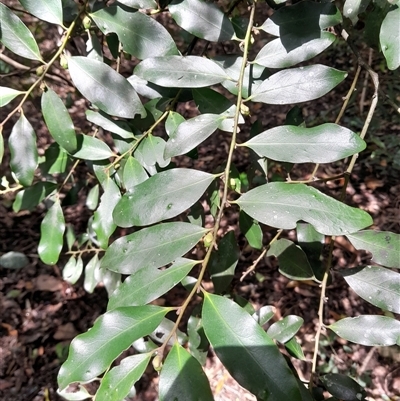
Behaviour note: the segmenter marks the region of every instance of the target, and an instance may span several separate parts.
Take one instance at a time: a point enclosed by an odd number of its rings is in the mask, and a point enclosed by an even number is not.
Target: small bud
[[[230,178],[229,183],[229,185],[230,189],[235,190],[236,188],[236,180],[234,178]]]
[[[40,77],[41,76],[43,75],[45,70],[46,66],[42,65],[38,67],[37,67],[36,71],[36,75]]]
[[[203,240],[203,242],[205,247],[208,248],[211,246],[213,240],[213,236],[212,232],[207,233],[204,237]]]
[[[82,22],[83,27],[86,29],[90,29],[91,25],[91,21],[90,17],[86,15],[83,19]]]
[[[64,54],[61,54],[60,57],[60,64],[62,68],[67,69],[68,67],[68,63],[67,59]]]
[[[157,355],[153,358],[152,362],[153,368],[158,372],[160,372],[162,368],[163,364],[162,361],[162,357],[161,355]]]

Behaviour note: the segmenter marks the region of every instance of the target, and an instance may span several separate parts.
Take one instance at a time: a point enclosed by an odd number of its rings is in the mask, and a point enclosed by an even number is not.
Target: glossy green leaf
[[[205,333],[220,360],[239,384],[249,390],[261,400],[276,401],[300,401],[301,397],[297,383],[284,358],[273,341],[253,318],[243,309],[231,300],[220,296],[204,293],[204,301],[202,314]]]
[[[211,60],[197,56],[167,56],[161,57],[148,58],[137,65],[134,72],[139,77],[148,81],[164,87],[193,88],[203,87],[213,85],[229,79],[224,70]]]
[[[197,170],[181,168],[177,169],[173,169],[158,173],[142,183],[136,186],[133,192],[124,195],[115,208],[113,215],[115,223],[119,226],[123,227],[148,225],[177,216],[178,215],[193,205],[203,194],[215,177],[213,175]]]
[[[383,231],[363,230],[347,236],[347,237],[356,249],[362,249],[370,252],[373,256],[373,260],[377,263],[387,267],[400,268],[400,234],[387,231]]]
[[[74,388],[73,392],[68,391],[71,389],[67,388],[62,390],[58,389],[57,394],[63,398],[68,401],[82,401],[87,400],[87,399],[92,397],[84,386],[80,385],[78,385]]]
[[[172,111],[170,111],[166,120],[165,125],[165,129],[168,136],[170,136],[175,132],[179,125],[185,121],[185,118],[180,114],[176,112]]]
[[[99,269],[100,265],[100,261],[97,254],[95,254],[90,260],[85,267],[85,272],[84,283],[83,285],[85,290],[89,293],[93,293],[94,290],[97,284],[98,284],[98,280],[96,278],[96,274]]]
[[[206,2],[201,0],[173,0],[169,5],[169,10],[173,18],[179,26],[195,36],[210,41],[217,42],[230,40],[234,35],[233,25],[227,16],[213,3]]]
[[[330,373],[320,377],[322,383],[325,387],[327,391],[335,397],[343,401],[359,401],[365,399],[366,393],[364,389],[354,380],[350,377],[343,374]]]
[[[121,198],[121,194],[119,188],[116,184],[113,179],[109,177],[103,184],[104,192],[100,199],[100,204],[94,215],[92,227],[97,236],[97,239],[101,248],[106,249],[108,246],[109,238],[116,228],[116,225],[113,220],[112,216],[112,212]]]
[[[251,100],[254,102],[261,102],[269,104],[290,104],[303,102],[313,100],[321,97],[330,91],[346,78],[347,73],[322,65],[317,64],[303,67],[288,69],[275,73],[258,86],[247,100]]]
[[[42,95],[41,103],[42,113],[45,121],[50,133],[55,141],[68,152],[72,154],[77,150],[78,144],[77,138],[72,120],[63,102],[52,89],[48,88]]]
[[[213,397],[207,377],[198,361],[192,356],[179,344],[176,342],[168,354],[161,372],[159,386],[159,393],[160,401],[180,400],[191,401],[212,401]]]
[[[377,266],[368,266],[342,270],[340,272],[351,288],[361,297],[370,303],[382,309],[397,313],[400,313],[400,274],[391,270]]]
[[[55,24],[62,25],[63,23],[63,19],[62,0],[19,0],[23,7],[29,12],[38,18],[45,21]]]
[[[101,380],[100,386],[96,394],[96,401],[120,401],[128,395],[132,387],[142,376],[151,358],[152,353],[148,353],[144,354],[140,354],[127,357],[123,359],[119,365],[113,368],[108,372],[104,376]]]
[[[95,33],[89,32],[88,37],[88,39],[86,43],[86,47],[87,57],[91,59],[97,60],[101,62],[103,61],[103,57],[102,46],[98,38]]]
[[[389,317],[376,315],[363,315],[354,318],[350,317],[342,319],[328,326],[328,328],[335,332],[340,337],[355,343],[368,346],[383,346],[400,345],[400,321],[394,319]]]
[[[387,13],[383,21],[381,26],[379,39],[383,54],[384,54],[388,67],[391,71],[397,69],[400,65],[400,32],[399,28],[400,14],[400,6],[398,3],[394,8]]]
[[[145,110],[137,94],[133,88],[124,77],[102,62],[84,57],[78,56],[68,59],[69,72],[74,83],[79,91],[90,101],[101,110],[111,115],[126,118],[134,118],[136,114],[140,114],[143,118],[146,114]]]
[[[306,361],[306,357],[305,356],[302,348],[296,337],[292,337],[291,339],[284,344],[286,349],[290,355],[294,357],[299,360]]]
[[[298,331],[301,327],[304,321],[301,317],[294,315],[289,315],[278,321],[272,324],[267,331],[268,335],[275,340],[281,343],[285,343],[289,341]]]
[[[116,290],[110,298],[107,309],[111,310],[121,306],[129,306],[144,305],[158,298],[166,293],[183,279],[193,268],[199,262],[183,258],[178,258],[169,268],[162,270],[150,267],[140,269],[126,279]]]
[[[275,314],[277,309],[273,306],[267,305],[262,307],[253,313],[252,316],[257,322],[260,326],[262,326],[268,322]]]
[[[184,154],[188,152],[204,141],[216,131],[223,117],[216,114],[201,114],[200,116],[192,118],[180,124],[175,132],[170,137],[165,148],[164,157],[169,158]]]
[[[129,156],[127,159],[123,168],[123,172],[122,179],[124,186],[127,192],[133,192],[133,188],[137,185],[140,184],[148,179],[148,175],[140,163],[133,157]]]
[[[32,211],[36,206],[42,202],[44,198],[51,194],[57,187],[57,184],[48,181],[44,182],[43,181],[39,181],[32,186],[18,192],[14,201],[13,205],[13,209],[14,213],[18,213],[21,210],[25,210]]]
[[[239,217],[239,224],[240,230],[245,236],[250,246],[256,249],[262,249],[263,243],[263,233],[261,228],[258,222],[249,216],[241,210]]]
[[[15,98],[20,95],[24,93],[24,92],[12,88],[0,86],[0,108],[5,106]]]
[[[267,253],[267,256],[274,256],[278,258],[280,273],[289,278],[295,280],[306,280],[314,278],[314,273],[304,252],[301,248],[295,245],[292,241],[285,239],[280,239],[272,243]]]
[[[209,349],[209,343],[205,335],[201,317],[195,316],[196,308],[192,313],[188,320],[187,326],[188,340],[188,347],[189,351],[199,362],[203,367],[206,362]]]
[[[38,164],[38,154],[36,140],[36,135],[31,125],[24,115],[22,113],[12,129],[9,139],[8,144],[11,154],[10,165],[11,169],[20,183],[24,186],[30,186],[33,180],[35,171]]]
[[[38,249],[39,257],[43,263],[51,265],[57,263],[63,244],[63,236],[65,229],[65,222],[63,212],[59,200],[57,200],[50,208],[47,212],[41,224],[41,235]]]
[[[362,210],[350,207],[324,194],[312,187],[301,184],[292,184],[277,182],[262,185],[250,191],[243,195],[236,201],[245,212],[260,222],[273,227],[287,229],[295,229],[297,221],[302,220],[312,224],[316,230],[322,234],[329,235],[342,235],[355,232],[372,224],[372,219],[369,214]]]
[[[163,138],[154,136],[152,134],[148,134],[146,138],[141,141],[134,155],[139,162],[152,174],[155,174],[157,171],[155,167],[157,163],[161,168],[163,168],[169,165],[171,159],[164,157],[164,155],[166,144],[165,140]],[[150,171],[149,167],[154,166],[154,173]]]
[[[98,318],[92,328],[85,333],[79,335],[71,342],[68,358],[61,368],[58,375],[58,382],[60,389],[63,389],[73,382],[87,382],[104,372],[118,356],[136,340],[150,333],[156,328],[170,308],[163,308],[151,305],[142,306],[122,307],[106,313]]]
[[[88,193],[86,200],[86,206],[87,206],[89,210],[96,210],[97,207],[99,202],[99,184],[97,184],[91,188]]]
[[[214,289],[216,293],[223,293],[231,283],[234,276],[236,266],[239,260],[240,253],[234,231],[230,231],[218,242],[218,249],[212,252],[208,266],[211,278],[214,285]]]
[[[103,113],[95,112],[91,110],[86,110],[86,118],[91,122],[108,131],[116,134],[122,138],[127,139],[133,139],[134,137],[133,133],[128,124],[124,121],[113,120],[108,116],[104,115]]]
[[[57,143],[52,143],[46,150],[44,155],[45,159],[40,165],[41,174],[44,176],[54,174],[61,174],[65,173],[68,164],[72,159],[64,149],[60,147]]]
[[[150,8],[156,9],[157,7],[157,2],[154,0],[119,0],[119,3],[123,4],[129,7],[140,9],[152,9]]]
[[[165,265],[180,257],[190,250],[202,237],[208,230],[188,223],[178,222],[172,222],[170,223],[164,223],[154,226],[142,229],[134,233],[118,239],[108,248],[105,255],[102,260],[102,266],[110,270],[125,274],[132,274],[140,269],[149,268],[155,269]]]
[[[114,154],[111,150],[106,143],[94,137],[87,135],[83,135],[79,134],[77,137],[77,151],[72,155],[76,158],[84,159],[89,160],[102,160],[114,156]]]
[[[77,259],[73,256],[72,255],[64,267],[62,271],[63,279],[69,283],[73,285],[76,284],[76,283],[82,274],[83,270],[83,262],[81,256]]]
[[[285,68],[290,67],[302,62],[310,59],[321,53],[331,45],[335,41],[336,37],[334,34],[327,32],[321,32],[321,37],[310,40],[295,48],[289,51],[287,51],[280,38],[275,39],[266,44],[259,52],[253,62],[268,68]]]
[[[4,254],[0,257],[0,266],[1,266],[8,269],[19,269],[23,268],[29,264],[29,260],[25,254],[20,252],[12,251],[11,251]]]
[[[371,0],[346,0],[344,5],[343,8],[343,16],[350,19],[351,20],[353,25],[357,24],[358,19],[358,15],[364,12],[369,4]]]
[[[160,324],[149,336],[153,341],[157,343],[162,344],[166,341],[168,336],[175,330],[175,322],[169,319],[164,318]],[[168,345],[172,346],[175,342],[177,340],[179,344],[183,344],[187,342],[187,335],[177,328],[174,332],[174,336],[168,340]]]
[[[7,7],[2,3],[0,3],[1,27],[1,33],[0,42],[12,52],[25,58],[42,61],[42,60],[38,46],[33,35],[21,20]]]
[[[160,57],[170,55],[177,55],[179,53],[174,41],[168,31],[158,22],[154,19],[141,12],[126,11],[122,8],[117,6],[110,6],[99,10],[89,15],[104,34],[116,33],[123,46],[124,51],[140,59],[146,59],[150,57]]]

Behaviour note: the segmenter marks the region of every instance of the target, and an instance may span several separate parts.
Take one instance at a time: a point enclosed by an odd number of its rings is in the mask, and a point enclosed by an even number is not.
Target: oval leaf
[[[10,166],[18,181],[24,186],[30,186],[33,180],[35,170],[38,164],[38,156],[36,140],[36,135],[31,125],[22,113],[20,117],[13,127],[10,135],[8,144],[11,152]]]
[[[86,382],[91,380],[106,370],[116,358],[136,340],[151,333],[160,323],[166,313],[170,311],[170,308],[163,308],[151,305],[143,306],[123,307],[106,313],[97,319],[93,327],[88,331],[75,337],[70,346],[68,358],[61,368],[58,375],[58,383],[61,390],[70,384],[76,382]]]
[[[68,261],[64,267],[63,270],[63,279],[69,283],[73,285],[77,282],[81,275],[83,270],[83,262],[81,257],[80,256],[77,260],[73,255]]]
[[[304,321],[301,317],[294,315],[289,315],[278,321],[272,324],[267,331],[267,334],[272,338],[281,343],[285,343],[289,341],[298,331],[301,327]]]
[[[340,272],[351,288],[361,297],[370,303],[382,309],[397,313],[400,313],[400,274],[378,266],[366,266],[366,267],[347,269]]]
[[[124,77],[102,62],[84,57],[79,56],[69,58],[68,62],[69,70],[72,79],[78,90],[90,101],[100,109],[107,113],[118,117],[133,118],[138,114],[145,118],[146,112],[137,94],[133,88]]]
[[[124,51],[140,59],[145,59],[151,57],[156,57],[179,54],[179,53],[174,41],[168,31],[158,22],[152,18],[140,12],[126,11],[120,7],[116,6],[113,6],[101,9],[90,15],[104,34],[116,33],[123,46]]]
[[[63,244],[63,236],[65,229],[65,222],[63,212],[59,200],[57,200],[48,211],[41,224],[41,235],[38,250],[39,256],[43,263],[51,265],[57,263]]]
[[[0,108],[5,106],[15,98],[20,95],[24,93],[18,90],[11,88],[0,86]]]
[[[347,73],[322,65],[313,65],[309,66],[284,70],[274,74],[260,84],[253,93],[247,100],[251,100],[254,102],[261,102],[269,104],[290,104],[308,101],[321,97],[334,88],[346,78]]]
[[[199,362],[184,349],[179,343],[175,343],[167,357],[161,371],[159,386],[159,393],[160,401],[180,400],[191,401],[214,401],[209,382]]]
[[[169,10],[173,18],[177,24],[188,32],[202,39],[215,42],[230,40],[234,35],[233,25],[227,16],[213,3],[206,2],[201,0],[173,0],[169,5]]]
[[[355,343],[368,346],[383,346],[400,345],[400,321],[385,316],[371,315],[366,315],[353,318],[350,317],[342,319],[328,326],[328,328],[335,332],[340,337]]]
[[[330,373],[321,377],[321,381],[327,390],[335,397],[341,400],[346,401],[357,401],[365,399],[366,394],[362,387],[354,380],[347,375]]]
[[[48,88],[42,95],[41,106],[44,119],[51,135],[56,142],[69,153],[74,153],[77,149],[78,143],[72,120],[63,102],[52,89]]]
[[[220,360],[239,384],[249,390],[260,399],[271,401],[300,401],[301,397],[297,383],[286,362],[275,344],[254,319],[243,309],[231,300],[220,296],[204,293],[204,301],[202,313],[204,329],[207,337]]]
[[[229,79],[224,70],[211,60],[197,56],[168,56],[162,57],[148,58],[137,65],[134,71],[137,76],[148,81],[164,87],[193,88],[203,87],[213,85]]]
[[[143,268],[151,268],[155,269],[169,263],[183,255],[191,249],[202,237],[208,230],[188,223],[178,222],[164,223],[154,226],[146,228],[134,233],[118,239],[108,248],[104,257],[103,257],[101,266],[110,270],[125,274],[131,274]]]
[[[56,24],[63,25],[63,19],[62,0],[19,0],[25,9],[35,16],[40,19],[51,23]]]
[[[114,156],[114,154],[111,150],[106,143],[94,137],[79,134],[77,137],[77,151],[72,155],[76,158],[84,159],[89,160],[103,160],[108,158]]]
[[[201,171],[190,169],[180,168],[165,171],[156,174],[134,188],[133,193],[129,193],[124,195],[115,208],[113,215],[115,223],[119,226],[123,227],[148,225],[177,216],[195,203],[203,194],[214,179],[213,175]]]
[[[148,176],[146,172],[140,163],[133,157],[129,156],[127,159],[123,168],[122,180],[126,191],[128,192],[132,192],[134,187],[139,184],[147,180]]]
[[[303,184],[291,184],[276,182],[257,187],[243,195],[236,201],[245,212],[260,222],[273,227],[287,229],[295,229],[297,221],[303,220],[313,225],[316,230],[322,234],[327,235],[342,235],[355,232],[373,223],[371,216],[365,211],[348,206],[324,194],[312,187],[307,186]]]
[[[134,136],[128,124],[124,121],[113,120],[109,117],[100,113],[90,110],[86,110],[86,118],[91,122],[99,126],[108,131],[116,134],[122,138],[127,139],[133,139]]]
[[[259,223],[242,211],[240,211],[239,220],[240,231],[244,234],[250,246],[256,249],[262,249],[263,243],[263,233]]]
[[[380,44],[387,63],[389,69],[393,70],[397,69],[400,65],[400,37],[399,32],[400,10],[400,6],[397,4],[394,9],[390,10],[385,17],[383,21],[381,26],[379,40],[380,38]]]

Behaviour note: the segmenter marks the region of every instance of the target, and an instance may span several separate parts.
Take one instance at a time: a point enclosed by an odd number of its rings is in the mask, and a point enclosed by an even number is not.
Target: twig
[[[361,116],[363,112],[364,111],[365,101],[368,85],[368,81],[369,75],[368,71],[366,71],[362,89],[360,101],[359,106],[359,111]],[[373,51],[371,47],[369,50],[368,63],[368,64],[370,67],[372,63],[372,59]]]
[[[24,70],[29,70],[32,68],[27,66],[26,66],[14,60],[2,53],[0,53],[0,60],[1,60],[17,69]]]

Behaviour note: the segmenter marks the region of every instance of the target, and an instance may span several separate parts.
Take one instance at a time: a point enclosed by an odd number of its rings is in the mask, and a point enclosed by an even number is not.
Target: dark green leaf
[[[116,224],[121,227],[138,226],[143,226],[148,225],[177,216],[195,203],[203,194],[215,177],[213,175],[197,170],[180,168],[178,169],[173,169],[158,173],[135,187],[133,193],[129,193],[124,195],[115,208],[113,216]]]
[[[305,362],[306,358],[304,354],[301,346],[297,340],[295,336],[285,343],[285,347],[289,354],[294,357]]]
[[[123,4],[129,7],[140,9],[152,9],[150,8],[156,9],[157,7],[157,2],[154,0],[119,0],[119,3]]]
[[[384,231],[362,230],[364,231],[357,232],[351,235],[347,235],[347,237],[356,249],[363,249],[371,253],[375,262],[387,267],[400,268],[400,235],[388,231]]]
[[[97,37],[95,33],[90,32],[88,35],[88,39],[86,43],[86,47],[87,57],[91,59],[97,60],[101,62],[103,61],[103,58],[102,45]]]
[[[263,233],[261,228],[258,222],[249,216],[241,210],[239,217],[239,222],[240,230],[245,236],[250,246],[256,249],[262,249],[263,243]]]
[[[300,401],[301,397],[296,380],[274,342],[270,338],[253,318],[239,306],[230,300],[220,296],[204,293],[204,302],[202,315],[204,330],[218,357],[238,383],[250,391],[261,400],[276,401]]]
[[[147,114],[137,94],[133,88],[124,77],[102,62],[84,57],[70,57],[68,61],[69,71],[72,79],[78,90],[90,101],[100,109],[107,113],[118,117],[129,118],[134,118],[136,114],[140,114],[143,118]]]
[[[252,316],[257,322],[260,326],[262,326],[268,322],[275,314],[276,313],[276,309],[274,306],[266,305],[257,310]]]
[[[144,354],[140,354],[127,357],[123,359],[119,365],[113,368],[103,376],[100,386],[96,394],[96,401],[120,401],[129,394],[132,387],[142,376],[151,358],[152,353],[148,353]]]
[[[234,35],[234,30],[231,22],[227,16],[213,3],[206,2],[201,0],[173,0],[169,6],[169,10],[173,18],[179,26],[195,36],[210,41],[218,42],[230,40]]]
[[[298,331],[301,327],[304,321],[301,317],[294,315],[289,315],[278,321],[272,324],[267,331],[268,335],[275,340],[281,343],[285,343],[289,341]]]
[[[89,160],[102,160],[114,156],[114,154],[105,142],[91,136],[78,134],[77,137],[77,151],[72,155],[76,158],[79,158]]]
[[[183,279],[192,269],[198,262],[191,260],[182,258],[178,258],[170,267],[164,270],[160,270],[152,267],[143,268],[128,277],[116,290],[110,298],[107,309],[111,310],[121,306],[131,306],[144,305],[158,298],[166,293]]]
[[[49,195],[57,188],[57,184],[47,181],[39,181],[32,186],[18,192],[13,205],[13,210],[16,214],[21,210],[27,210],[32,211],[37,205],[41,203],[43,199]]]
[[[141,269],[148,268],[156,269],[169,263],[183,255],[191,249],[201,238],[208,230],[188,223],[178,222],[164,223],[143,229],[134,233],[118,239],[108,248],[102,262],[102,266],[110,270],[125,274],[131,274]]]
[[[55,24],[62,25],[63,21],[62,0],[19,0],[20,2],[26,10],[38,18],[45,21]]]
[[[134,136],[128,124],[124,121],[112,120],[110,117],[98,112],[95,112],[91,110],[86,110],[86,118],[91,122],[99,126],[108,131],[116,134],[122,138],[127,139],[133,139]]]
[[[150,57],[158,57],[170,55],[177,55],[179,53],[174,41],[168,31],[158,22],[145,14],[140,12],[126,11],[122,8],[117,6],[112,6],[98,10],[90,15],[104,34],[116,33],[123,46],[124,51],[140,59],[146,59]]]
[[[354,318],[350,317],[342,319],[328,326],[328,328],[335,332],[340,337],[355,343],[368,346],[383,346],[400,345],[400,321],[394,319],[389,317],[376,315],[363,315]]]
[[[319,98],[326,94],[340,83],[346,78],[347,73],[322,65],[317,64],[303,67],[289,69],[277,72],[261,83],[247,100],[251,100],[254,102],[261,102],[269,104],[290,104],[308,101]]]
[[[38,164],[38,155],[36,141],[36,135],[31,125],[22,113],[20,117],[13,127],[10,135],[8,144],[10,149],[11,155],[10,166],[18,181],[24,186],[30,186],[33,180],[35,170]]]
[[[188,340],[188,348],[191,354],[198,360],[201,365],[205,365],[209,349],[209,343],[205,335],[203,326],[202,319],[194,315],[195,311],[194,311],[188,320],[187,326]]]
[[[74,153],[77,149],[78,143],[72,120],[67,110],[62,101],[52,89],[48,88],[42,95],[41,105],[43,116],[50,133],[56,142],[69,153]]]
[[[25,254],[20,252],[12,251],[11,251],[4,254],[0,257],[0,266],[10,269],[20,269],[24,267],[29,264],[29,260]]]
[[[5,106],[15,98],[20,95],[24,93],[18,90],[12,88],[0,86],[0,108]]]
[[[212,401],[213,398],[207,377],[198,361],[192,356],[179,344],[175,343],[168,355],[161,371],[159,386],[159,393],[160,401],[180,400],[185,401]]]
[[[170,308],[163,308],[151,305],[143,306],[122,307],[106,313],[97,319],[93,327],[85,333],[81,334],[74,339],[71,344],[68,359],[62,366],[58,375],[58,383],[61,390],[70,384],[76,382],[86,382],[91,380],[106,370],[116,358],[136,340],[152,332],[159,324]]]
[[[29,59],[42,61],[42,60],[38,46],[33,35],[21,20],[7,7],[2,3],[0,3],[1,27],[1,43],[12,52],[18,55]]]
[[[42,175],[63,174],[66,170],[68,163],[72,160],[68,153],[56,143],[52,143],[46,150],[44,155],[45,159],[40,165],[40,168]]]
[[[397,313],[400,313],[400,274],[379,266],[367,266],[365,267],[359,267],[351,269],[341,270],[340,272],[351,288],[361,297],[370,303],[382,309]]]
[[[211,60],[197,56],[168,56],[162,57],[149,58],[141,62],[135,69],[135,74],[146,80],[165,87],[192,88],[198,88],[213,85],[229,79],[224,70]]]
[[[382,23],[380,31],[380,44],[387,63],[389,69],[393,70],[397,69],[400,65],[400,39],[399,30],[400,12],[400,8],[399,4],[396,4],[394,9],[390,10],[385,17]]]
[[[359,401],[363,399],[366,394],[362,387],[354,380],[346,375],[340,374],[330,373],[319,378],[325,387],[328,392],[339,399],[345,401]]]
[[[303,220],[313,225],[316,230],[321,233],[327,235],[342,235],[354,232],[372,224],[372,219],[369,214],[362,210],[350,207],[322,193],[314,188],[301,184],[292,184],[276,182],[262,185],[248,192],[240,197],[237,202],[242,209],[248,214],[257,220],[273,227],[287,229],[295,229],[297,221]]]
[[[39,256],[43,263],[51,265],[57,263],[63,244],[63,236],[65,229],[65,222],[63,212],[59,200],[57,200],[47,212],[41,224],[41,235],[38,250]]]
[[[131,156],[129,156],[126,161],[124,165],[123,170],[122,180],[125,188],[127,192],[133,192],[134,187],[139,184],[140,184],[148,179],[148,175],[140,163],[136,159]]]

